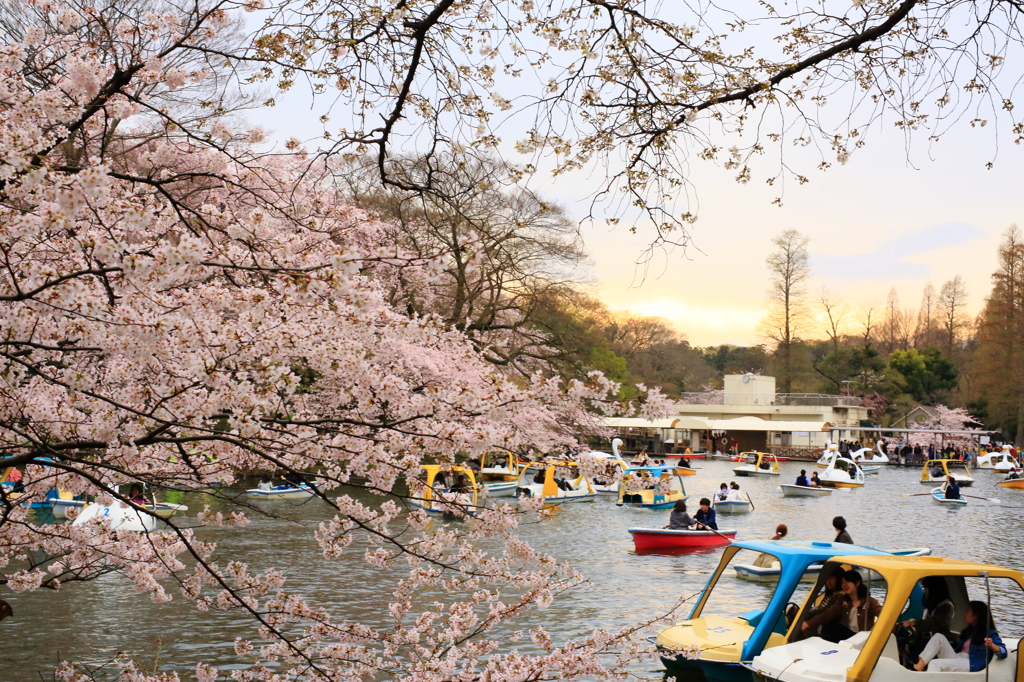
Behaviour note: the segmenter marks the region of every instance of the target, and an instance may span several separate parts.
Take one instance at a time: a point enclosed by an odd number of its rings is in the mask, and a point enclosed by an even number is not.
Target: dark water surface
[[[158,605],[134,590],[126,579],[113,574],[89,583],[67,585],[60,590],[18,595],[0,587],[0,596],[12,604],[16,615],[0,624],[0,680],[51,680],[53,666],[61,660],[76,660],[99,666],[124,651],[152,670],[178,670],[186,680],[197,662],[213,663],[226,671],[249,664],[235,655],[232,645],[236,637],[256,639],[253,626],[235,614],[214,611],[199,613],[169,585],[174,601]],[[918,470],[891,468],[869,477],[864,489],[836,492],[825,498],[783,498],[776,485],[794,480],[800,468],[812,469],[813,463],[781,463],[781,478],[735,478],[757,505],[751,514],[720,517],[720,526],[736,528],[740,539],[767,539],[778,523],[788,524],[791,540],[833,540],[831,518],[844,514],[855,542],[882,548],[931,546],[935,555],[991,562],[1014,568],[1024,568],[1024,536],[1019,519],[1024,508],[1024,492],[998,488],[998,474],[978,470],[974,487],[962,489],[966,494],[1001,498],[998,506],[975,500],[963,509],[942,509],[927,497],[901,498],[902,493],[926,492]],[[589,633],[594,628],[619,628],[662,614],[682,597],[698,593],[719,560],[720,549],[681,556],[635,555],[627,527],[636,526],[658,527],[667,523],[668,512],[618,508],[608,495],[597,502],[566,504],[555,517],[523,528],[521,535],[539,549],[571,563],[591,580],[590,585],[560,598],[546,611],[531,611],[530,621],[519,621],[508,630],[543,625],[560,642]],[[325,561],[312,535],[317,523],[332,516],[327,506],[317,500],[308,502],[278,501],[256,503],[293,520],[255,516],[247,529],[197,529],[199,539],[219,542],[218,561],[246,560],[253,572],[274,567],[290,576],[285,589],[302,595],[315,607],[327,608],[338,620],[350,617],[371,626],[387,626],[387,607],[396,576],[405,572],[404,564],[389,571],[368,567],[356,542],[341,560]],[[725,576],[716,592],[717,612],[726,615],[744,612],[764,601],[771,588]],[[703,462],[697,475],[685,478],[692,511],[701,496],[710,496],[722,481],[733,480],[730,462]],[[197,494],[167,495],[190,506],[183,523],[206,503],[225,512],[236,508],[232,503]],[[661,678],[659,662],[638,665],[635,672],[643,677]]]

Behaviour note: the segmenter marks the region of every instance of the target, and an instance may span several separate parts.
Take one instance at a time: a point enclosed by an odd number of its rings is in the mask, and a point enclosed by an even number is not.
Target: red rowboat
[[[735,538],[737,530],[721,530],[717,533],[707,530],[677,530],[646,528],[630,528],[629,531],[634,541],[635,549],[639,552],[655,550],[664,550],[713,547],[726,545]]]

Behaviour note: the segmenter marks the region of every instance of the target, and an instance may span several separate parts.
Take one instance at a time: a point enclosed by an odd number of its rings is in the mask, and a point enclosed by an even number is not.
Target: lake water
[[[698,475],[685,478],[692,513],[700,496],[710,496],[723,481],[736,480],[757,505],[751,514],[720,517],[719,526],[737,528],[739,539],[767,539],[778,523],[786,523],[794,540],[833,540],[832,517],[843,514],[855,542],[880,548],[931,547],[935,555],[985,561],[1017,568],[1024,566],[1024,533],[1018,520],[1024,510],[1024,492],[998,488],[999,475],[989,471],[975,471],[976,484],[964,493],[1002,499],[999,506],[973,499],[964,509],[943,509],[926,497],[902,498],[901,494],[928,491],[918,482],[919,470],[891,468],[870,477],[864,489],[836,492],[826,498],[783,498],[776,485],[794,480],[801,467],[811,471],[813,463],[781,463],[781,478],[734,478],[729,462],[697,462]],[[0,587],[0,596],[11,603],[16,615],[0,624],[0,680],[49,680],[59,660],[77,660],[98,667],[124,651],[152,670],[179,671],[186,680],[197,662],[213,663],[226,671],[247,666],[232,650],[235,637],[256,639],[253,626],[233,613],[198,612],[176,593],[173,602],[158,605],[134,591],[124,577],[109,575],[89,583],[67,585],[60,590],[18,595]],[[519,621],[511,630],[543,624],[559,642],[586,634],[597,627],[618,628],[664,613],[681,598],[699,592],[719,560],[720,549],[680,556],[636,555],[627,528],[635,526],[659,527],[667,523],[668,513],[616,507],[611,495],[597,501],[565,505],[556,516],[523,528],[520,534],[538,548],[571,563],[590,579],[590,584],[558,599],[547,611],[531,611],[532,621]],[[336,614],[375,626],[386,625],[386,609],[395,574],[366,566],[356,544],[342,560],[325,561],[312,535],[317,523],[332,516],[328,507],[317,499],[307,502],[278,501],[258,503],[277,517],[253,516],[248,529],[198,529],[199,539],[218,541],[217,561],[246,560],[253,571],[276,567],[290,576],[285,588]],[[721,612],[742,613],[766,598],[770,588],[726,575],[715,594]],[[198,494],[167,493],[167,499],[191,506],[182,524],[205,504],[225,512],[238,508],[232,502]],[[656,659],[635,668],[637,675],[659,680],[664,672]],[[113,674],[101,670],[98,680]]]

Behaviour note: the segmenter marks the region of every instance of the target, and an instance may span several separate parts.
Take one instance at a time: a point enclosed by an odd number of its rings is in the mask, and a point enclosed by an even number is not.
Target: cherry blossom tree
[[[239,129],[219,117],[180,117],[156,95],[211,78],[206,69],[181,70],[190,52],[205,53],[237,3],[198,3],[121,21],[118,5],[32,3],[47,19],[26,28],[23,40],[0,46],[0,378],[0,470],[24,469],[24,492],[0,494],[0,585],[15,592],[52,588],[117,570],[156,602],[185,598],[201,610],[230,609],[252,620],[253,637],[235,642],[236,654],[261,661],[232,674],[237,680],[372,678],[385,668],[414,681],[618,678],[631,658],[648,650],[633,641],[633,631],[595,632],[571,643],[556,643],[540,628],[527,629],[538,655],[502,650],[488,633],[496,624],[542,607],[583,580],[574,569],[532,549],[517,536],[521,515],[497,505],[478,511],[474,525],[433,527],[407,504],[424,490],[418,467],[427,460],[444,464],[496,447],[557,451],[575,442],[564,428],[593,412],[660,418],[671,406],[656,392],[637,387],[643,399],[634,405],[615,401],[619,386],[596,373],[571,383],[538,374],[512,378],[484,360],[464,333],[431,316],[410,316],[390,305],[386,292],[397,277],[428,286],[442,274],[442,258],[407,252],[381,237],[389,231],[362,212],[339,202],[328,171],[293,143],[288,154],[262,153],[259,130]],[[53,487],[149,513],[122,493],[123,484],[203,486],[235,481],[242,471],[300,471],[335,516],[315,531],[326,562],[341,556],[359,534],[373,544],[365,559],[376,567],[408,562],[409,574],[395,586],[391,628],[378,630],[335,616],[287,591],[287,573],[271,570],[255,575],[224,546],[214,547],[172,521],[156,532],[138,535],[99,524],[39,525],[23,503],[41,499]],[[249,518],[241,511],[228,515],[201,511],[202,523],[244,526]],[[123,680],[161,681],[124,659]],[[88,680],[88,672],[68,662],[56,672],[62,680]],[[451,596],[427,608],[417,596],[427,587]],[[196,661],[193,674],[203,682],[218,679],[217,670]],[[356,502],[355,490],[374,492],[380,504]],[[477,541],[499,539],[499,550],[485,553]],[[522,502],[520,513],[538,512],[539,500]],[[27,82],[29,73],[47,73],[45,84]]]
[[[273,2],[255,54],[266,78],[286,89],[305,82],[337,103],[326,118],[331,153],[372,153],[385,183],[436,193],[429,171],[413,182],[400,172],[402,150],[411,146],[429,153],[418,161],[442,170],[450,152],[512,144],[525,154],[523,172],[529,174],[553,156],[556,175],[581,168],[602,169],[592,196],[610,211],[610,220],[626,219],[635,227],[646,220],[660,238],[686,243],[686,225],[696,217],[692,178],[698,161],[712,161],[733,172],[738,182],[761,181],[779,188],[778,204],[786,183],[808,183],[811,171],[845,163],[884,124],[931,142],[957,126],[994,129],[1019,143],[1024,126],[1012,95],[1022,75],[1020,6],[1009,0],[858,0],[825,4],[620,2],[563,0],[548,3],[435,0]]]
[[[951,408],[945,405],[938,404],[933,407],[934,416],[916,425],[924,430],[975,431],[981,431],[976,428],[966,426],[973,423],[980,423],[976,418],[971,416],[965,408]],[[951,445],[963,447],[974,444],[974,437],[968,434],[925,434],[913,435],[914,442],[941,447],[945,445]]]

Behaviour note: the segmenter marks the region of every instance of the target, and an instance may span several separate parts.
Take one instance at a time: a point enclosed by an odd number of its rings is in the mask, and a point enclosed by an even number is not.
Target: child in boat
[[[674,530],[687,530],[694,525],[694,521],[689,515],[686,510],[686,504],[684,500],[677,500],[675,504],[670,516],[670,520],[667,528]]]
[[[816,471],[812,473],[811,478],[809,481],[809,487],[819,487],[820,483],[820,480]]]
[[[718,530],[715,510],[710,507],[711,501],[707,498],[700,499],[700,509],[695,513],[694,518],[698,529],[707,529]]]
[[[795,481],[795,485],[805,487],[810,487],[810,484],[806,476],[806,470],[801,469],[800,474]]]
[[[722,501],[726,500],[728,498],[730,491],[729,486],[723,482],[720,486],[720,490],[715,496],[717,500]]]
[[[928,672],[977,672],[985,669],[993,655],[1001,659],[1007,657],[1007,650],[998,633],[992,626],[987,603],[978,601],[970,601],[965,616],[966,627],[960,634],[958,642],[954,645],[950,644],[948,639],[940,633],[933,634],[914,666],[914,670],[923,671],[927,666]]]

